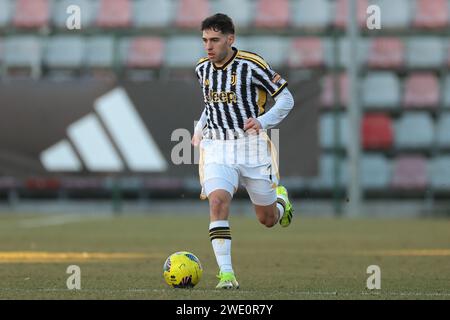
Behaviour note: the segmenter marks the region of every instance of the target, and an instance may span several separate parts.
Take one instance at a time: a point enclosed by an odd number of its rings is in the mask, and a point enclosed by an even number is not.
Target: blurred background
[[[189,205],[198,206],[199,185],[196,165],[181,165],[172,161],[182,135],[191,132],[202,111],[201,91],[193,71],[198,59],[203,56],[200,23],[206,17],[217,12],[227,13],[236,22],[237,48],[258,53],[289,82],[289,87],[296,99],[296,107],[280,128],[280,156],[282,183],[288,188],[301,214],[345,215],[350,198],[348,191],[351,181],[361,195],[360,216],[411,216],[450,215],[450,0],[357,0],[357,56],[353,56],[346,28],[349,9],[347,0],[8,0],[0,0],[0,207],[2,211],[30,211],[111,210],[115,212],[140,211],[184,211]],[[350,99],[355,102],[360,115],[358,181],[352,181],[348,153],[352,140],[349,112]],[[367,6],[377,4],[381,10],[381,30],[369,30],[366,25]],[[81,8],[81,30],[69,30],[65,24],[71,13],[66,10],[72,4]],[[355,67],[356,83],[354,94],[350,96],[348,71],[350,66]],[[189,149],[186,159],[194,159],[194,150]],[[249,199],[242,189],[236,198]],[[203,201],[198,210],[207,210]]]

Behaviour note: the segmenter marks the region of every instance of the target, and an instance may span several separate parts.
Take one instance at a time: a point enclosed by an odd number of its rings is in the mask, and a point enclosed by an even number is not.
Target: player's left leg
[[[251,200],[254,205],[256,215],[259,221],[268,228],[272,227],[279,222],[284,227],[288,226],[291,222],[293,209],[288,197],[286,189],[281,186],[275,188],[272,182],[264,179],[255,179],[245,178],[243,181]]]

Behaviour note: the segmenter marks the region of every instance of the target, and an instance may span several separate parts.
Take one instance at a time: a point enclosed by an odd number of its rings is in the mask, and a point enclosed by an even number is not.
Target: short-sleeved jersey
[[[214,139],[233,139],[244,134],[244,121],[249,118],[256,118],[264,113],[268,94],[274,98],[287,86],[287,82],[278,74],[272,70],[268,63],[259,55],[249,52],[238,50],[233,47],[234,53],[231,59],[222,66],[217,68],[208,58],[200,59],[195,70],[203,91],[207,120],[204,130],[204,136]]]

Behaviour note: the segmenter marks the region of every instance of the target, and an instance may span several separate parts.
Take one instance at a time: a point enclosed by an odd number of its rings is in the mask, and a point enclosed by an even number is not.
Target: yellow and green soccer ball
[[[165,280],[169,286],[176,288],[192,288],[197,285],[200,280],[202,276],[203,270],[200,262],[198,258],[193,254],[189,252],[185,251],[182,251],[171,254],[165,261],[163,268]]]

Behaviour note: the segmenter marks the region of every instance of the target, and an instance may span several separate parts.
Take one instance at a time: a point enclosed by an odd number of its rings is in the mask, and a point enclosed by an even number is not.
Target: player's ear
[[[229,46],[233,45],[233,44],[235,40],[235,35],[233,34],[229,34],[227,38],[227,41]]]

